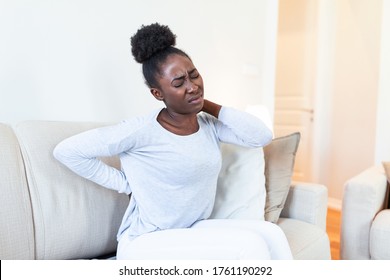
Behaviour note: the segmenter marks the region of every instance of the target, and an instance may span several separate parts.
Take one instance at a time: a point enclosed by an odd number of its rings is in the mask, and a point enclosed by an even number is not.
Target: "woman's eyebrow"
[[[177,80],[180,80],[185,79],[186,75],[187,74],[182,74],[182,75],[175,77],[172,79],[171,83]],[[188,71],[188,75],[189,75],[195,72],[196,71],[198,70],[195,68],[191,69],[193,70]]]
[[[186,75],[184,74],[179,76],[178,76],[174,78],[173,78],[171,82],[173,82],[177,80],[185,79]]]

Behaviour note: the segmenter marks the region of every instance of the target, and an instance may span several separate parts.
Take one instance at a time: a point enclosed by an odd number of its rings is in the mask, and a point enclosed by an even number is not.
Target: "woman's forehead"
[[[161,73],[165,76],[173,76],[182,75],[187,73],[195,69],[195,67],[192,61],[187,57],[181,55],[173,54],[175,55],[170,55],[166,60],[161,66]]]

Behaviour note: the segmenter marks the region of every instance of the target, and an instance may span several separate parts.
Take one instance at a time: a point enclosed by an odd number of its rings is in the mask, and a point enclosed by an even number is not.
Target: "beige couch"
[[[13,127],[0,123],[0,259],[73,259],[96,258],[115,255],[116,245],[116,233],[129,200],[128,196],[105,189],[77,176],[56,161],[52,155],[53,149],[58,142],[71,135],[100,125],[96,123],[82,123],[39,121],[25,121]],[[286,233],[295,259],[330,259],[329,239],[326,233],[326,220],[327,190],[325,186],[313,184],[296,184],[290,188],[286,203],[278,223]],[[111,164],[119,168],[119,162],[115,159],[105,159]]]
[[[340,246],[340,258],[353,260],[362,259],[390,259],[390,209],[387,209],[388,191],[386,176],[382,165],[378,165],[367,169],[347,181],[344,187],[344,191],[342,207],[342,216]]]

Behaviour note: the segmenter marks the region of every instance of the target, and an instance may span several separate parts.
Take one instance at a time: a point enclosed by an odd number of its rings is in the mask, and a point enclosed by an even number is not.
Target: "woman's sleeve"
[[[251,114],[228,107],[222,107],[219,113],[216,125],[216,130],[220,141],[222,142],[234,144],[246,147],[262,147],[269,143],[273,137],[273,132],[261,119]]]
[[[131,148],[128,141],[129,133],[127,122],[123,122],[113,126],[109,126],[90,130],[73,136],[64,140],[57,145],[53,152],[54,157],[71,170],[77,174],[98,184],[109,189],[115,190],[119,192],[128,194],[131,192],[129,184],[124,172],[117,169],[106,164],[98,158],[119,155],[123,152]]]

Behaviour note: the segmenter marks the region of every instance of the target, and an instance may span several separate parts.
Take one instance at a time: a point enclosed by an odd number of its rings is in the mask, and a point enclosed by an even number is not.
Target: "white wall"
[[[59,0],[55,1],[37,0],[0,0],[0,121],[13,124],[27,119],[114,121],[144,113],[161,104],[155,101],[144,84],[140,66],[131,57],[129,39],[141,25],[159,22],[169,25],[177,37],[178,46],[189,54],[204,77],[206,97],[226,105],[242,108],[249,104],[263,103],[273,111],[274,63],[277,16],[277,1],[235,0],[209,0],[194,1],[172,0],[161,1],[155,0],[132,1],[122,0]]]
[[[382,0],[367,1],[361,0],[319,0],[319,29],[316,106],[315,128],[316,126],[315,150],[314,155],[316,174],[315,180],[328,186],[331,206],[340,207],[343,194],[343,187],[346,181],[369,167],[375,164],[376,134],[379,128],[377,124],[377,115],[380,69],[381,60],[380,53],[381,46],[382,12]],[[386,124],[390,123],[389,117]]]
[[[334,68],[335,45],[336,15],[336,0],[332,1],[328,0],[319,0],[318,6],[317,47],[316,65],[317,67],[316,71],[317,75],[316,80],[316,85],[313,103],[315,115],[313,129],[313,151],[312,155],[313,171],[313,180],[317,182],[325,184],[330,188],[327,181],[330,176],[328,169],[331,164],[329,155],[332,149],[330,145],[331,131],[331,125],[332,105],[333,79],[332,72]]]
[[[368,1],[358,1],[344,0],[337,2],[336,29],[334,66],[333,70],[332,115],[330,122],[332,127],[330,144],[332,148],[329,154],[331,165],[328,166],[328,184],[333,187],[328,194],[332,197],[342,199],[344,183],[350,178],[356,175],[374,164],[375,152],[376,114],[378,93],[380,49],[381,12],[382,0]]]
[[[390,102],[390,1],[383,1],[382,14],[381,39],[380,67],[379,88],[377,107],[377,119],[376,142],[375,160],[376,164],[381,164],[382,161],[390,161],[390,112],[389,108]]]
[[[276,92],[282,88],[296,95],[301,92],[306,92],[313,97],[313,126],[312,152],[308,152],[300,146],[297,156],[312,154],[308,161],[312,168],[311,176],[305,174],[312,181],[326,185],[329,191],[330,207],[340,208],[345,181],[375,164],[375,158],[389,159],[390,116],[388,112],[389,96],[389,34],[389,9],[383,6],[385,1],[388,6],[390,1],[376,0],[369,1],[361,0],[307,0],[293,1],[285,0],[282,4],[289,4],[284,16],[291,21],[288,25],[289,29],[278,35],[283,45],[283,54],[277,58],[285,61],[283,69],[287,74],[277,77],[278,86]],[[296,114],[291,108],[286,105],[287,109]],[[291,126],[292,122],[290,117],[287,122]],[[276,103],[281,102],[277,96]],[[315,44],[310,41],[316,39]]]

